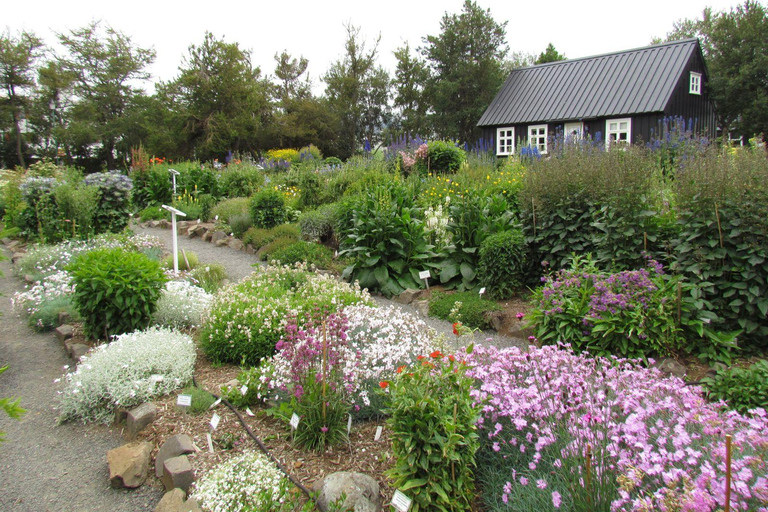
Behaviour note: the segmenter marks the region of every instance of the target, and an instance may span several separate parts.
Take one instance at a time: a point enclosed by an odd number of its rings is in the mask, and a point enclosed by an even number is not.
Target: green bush
[[[744,414],[752,409],[761,408],[768,411],[768,360],[763,359],[747,368],[734,367],[724,370],[718,371],[714,377],[702,379],[708,396],[711,400],[724,400],[729,408]]]
[[[180,394],[191,395],[191,405],[188,409],[188,413],[197,414],[206,413],[215,401],[214,396],[206,390],[196,386],[190,386],[183,389]]]
[[[139,212],[139,217],[142,222],[153,220],[160,220],[165,219],[170,220],[170,213],[166,210],[158,206],[148,206]]]
[[[263,261],[266,261],[272,259],[272,254],[277,251],[285,248],[297,242],[298,238],[287,235],[285,236],[278,236],[268,243],[260,248],[257,252],[257,256]]]
[[[490,323],[486,316],[488,312],[498,311],[502,309],[497,303],[490,300],[482,299],[478,293],[474,292],[458,292],[449,294],[440,292],[436,292],[432,294],[429,303],[429,315],[445,320],[458,321],[454,312],[455,310],[460,316],[460,320],[462,324],[470,328],[487,329],[490,327]],[[460,303],[457,308],[457,303]]]
[[[84,323],[86,336],[107,339],[113,335],[130,332],[146,327],[149,323],[166,280],[160,264],[141,253],[129,252],[119,248],[113,249],[98,249],[82,254],[68,267],[75,289],[73,301]]]
[[[526,249],[525,238],[521,230],[516,229],[511,231],[505,231],[487,237],[480,245],[478,273],[480,277],[480,282],[487,290],[488,296],[498,299],[509,298],[523,285],[526,269]]]
[[[218,263],[197,266],[188,275],[189,280],[194,284],[202,288],[207,292],[212,294],[219,290],[223,285],[227,278],[226,270],[224,266]]]
[[[284,196],[278,191],[271,189],[265,189],[254,195],[250,202],[250,213],[255,227],[268,229],[284,223],[286,219],[286,209]]]
[[[243,244],[250,244],[257,250],[271,242],[275,237],[270,230],[261,228],[251,227],[243,234]]]
[[[200,219],[204,222],[209,222],[212,217],[212,210],[216,205],[216,199],[212,195],[208,194],[198,194],[197,199],[198,204],[200,209]]]
[[[229,220],[229,225],[231,229],[232,234],[237,238],[242,239],[246,231],[252,227],[252,223],[251,216],[247,213],[243,213],[231,217]]]
[[[449,141],[441,141],[432,141],[428,143],[428,154],[426,166],[429,171],[436,173],[454,173],[459,170],[461,166],[466,160],[466,153],[454,143]]]
[[[247,164],[230,164],[227,168],[222,171],[219,180],[219,186],[223,195],[230,198],[241,197],[246,198],[251,196],[261,187],[264,182],[264,177],[261,171],[254,166]]]
[[[299,193],[298,207],[303,208],[311,208],[320,205],[323,184],[320,177],[316,171],[311,169],[306,169],[301,171],[298,179]]]
[[[282,335],[285,318],[290,314],[298,317],[300,321],[314,312],[316,307],[334,312],[346,305],[369,302],[369,296],[358,287],[341,282],[329,276],[308,272],[305,267],[299,265],[295,267],[281,266],[258,266],[253,274],[236,285],[223,289],[214,296],[213,304],[200,332],[200,343],[207,356],[215,363],[228,363],[255,366],[264,358],[274,354],[276,344]]]
[[[280,262],[284,264],[291,264],[303,262],[321,269],[328,269],[333,259],[333,253],[329,248],[315,243],[302,241],[296,241],[289,245],[270,251],[269,258]]]
[[[80,182],[76,183],[65,182],[55,189],[54,196],[59,216],[63,217],[71,234],[71,238],[89,239],[95,232],[94,218],[100,207],[101,193],[98,187],[84,185]]]
[[[224,200],[217,204],[211,211],[211,215],[218,223],[229,224],[231,219],[236,216],[249,213],[249,199],[244,197],[236,197]]]
[[[130,219],[131,192],[133,184],[130,178],[116,171],[89,174],[83,181],[83,185],[99,187],[100,199],[94,218],[94,234],[108,233],[119,233],[127,226]]]
[[[243,408],[263,404],[268,398],[270,391],[269,384],[274,377],[274,366],[271,361],[267,359],[262,361],[260,365],[240,372],[237,377],[237,386],[232,388],[222,387],[222,394],[231,403],[236,407]]]
[[[479,437],[476,431],[479,412],[475,407],[472,395],[474,381],[466,375],[467,367],[458,356],[445,357],[438,350],[400,371],[392,382],[382,382],[381,386],[389,392],[389,406],[386,410],[390,417],[387,421],[391,436],[395,466],[387,472],[395,488],[402,490],[414,501],[411,509],[415,512],[438,510],[470,511],[475,498],[474,470],[476,466],[475,455],[479,447]]]
[[[340,166],[343,164],[342,160],[336,157],[329,157],[325,158],[324,163],[329,166]]]
[[[317,209],[303,212],[299,219],[299,224],[302,238],[307,241],[331,244],[335,241],[335,227],[339,217],[340,209],[338,203],[333,203],[321,206]]]
[[[181,271],[187,271],[196,268],[199,264],[199,259],[196,253],[189,251],[178,251],[178,269]],[[162,259],[162,266],[167,269],[173,269],[173,255],[171,254]],[[186,254],[186,259],[185,261],[184,254]]]

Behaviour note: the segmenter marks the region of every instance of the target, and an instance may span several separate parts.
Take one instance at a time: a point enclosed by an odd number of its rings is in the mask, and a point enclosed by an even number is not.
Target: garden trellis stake
[[[170,212],[172,217],[172,237],[173,263],[174,275],[178,275],[178,236],[176,222],[176,216],[179,215],[186,218],[186,214],[175,208],[166,205],[162,205],[162,208]]]
[[[726,435],[726,477],[725,486],[726,484],[725,493],[725,512],[730,512],[731,479],[731,472],[732,440],[731,435]]]
[[[180,175],[181,174],[177,171],[169,168],[169,172],[170,172],[172,176],[173,191],[173,195],[175,198],[176,194],[176,176]]]

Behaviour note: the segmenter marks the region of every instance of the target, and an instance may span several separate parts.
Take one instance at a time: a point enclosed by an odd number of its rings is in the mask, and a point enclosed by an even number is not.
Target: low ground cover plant
[[[303,262],[315,267],[322,269],[330,269],[334,256],[332,250],[320,244],[298,240],[291,244],[273,251],[269,253],[269,258],[284,264],[293,264]]]
[[[37,330],[46,331],[58,326],[58,317],[60,312],[69,313],[71,317],[76,317],[77,313],[72,300],[74,293],[74,287],[70,273],[62,270],[48,275],[31,285],[23,292],[17,292],[12,299],[14,307],[21,309],[27,316],[28,324]]]
[[[523,352],[516,348],[502,349],[478,347],[468,359],[469,376],[478,381],[472,395],[483,412],[478,426],[483,445],[479,454],[479,477],[485,491],[482,499],[489,510],[506,510],[511,505],[521,510],[634,510],[722,510],[724,506],[725,472],[725,434],[733,435],[731,510],[763,510],[768,504],[768,482],[765,478],[768,450],[768,417],[763,409],[754,410],[749,418],[736,413],[722,414],[719,405],[706,401],[700,388],[688,386],[678,378],[663,378],[658,370],[644,368],[638,360],[593,358],[550,346]]]
[[[264,358],[274,354],[276,344],[282,335],[289,316],[304,320],[317,307],[327,307],[331,313],[346,305],[370,302],[370,296],[358,286],[341,282],[329,276],[310,272],[302,263],[295,266],[271,266],[257,267],[253,274],[239,283],[223,289],[214,296],[210,312],[204,319],[200,335],[201,345],[212,361],[255,366]]]
[[[63,379],[63,387],[58,396],[59,422],[73,421],[110,423],[114,418],[114,412],[117,407],[129,408],[134,407],[156,396],[162,396],[186,385],[192,378],[196,355],[194,343],[190,336],[165,328],[154,328],[117,336],[113,342],[98,346],[85,356],[73,371],[66,373]]]
[[[477,292],[458,292],[454,293],[434,292],[429,299],[429,314],[440,319],[458,322],[469,328],[488,329],[491,324],[487,314],[502,309],[495,301],[484,299]]]
[[[210,307],[213,296],[202,288],[184,280],[173,280],[167,282],[158,299],[155,311],[152,316],[152,322],[158,325],[177,329],[199,327],[203,317]]]
[[[734,367],[718,371],[714,377],[706,377],[702,382],[710,399],[715,400],[724,400],[728,408],[732,409],[744,414],[753,409],[760,408],[768,410],[768,360],[763,359],[746,368]]]
[[[226,270],[222,264],[218,263],[210,263],[205,265],[201,265],[195,268],[186,275],[187,279],[193,284],[200,287],[210,294],[212,294],[219,290],[227,279],[227,275]]]

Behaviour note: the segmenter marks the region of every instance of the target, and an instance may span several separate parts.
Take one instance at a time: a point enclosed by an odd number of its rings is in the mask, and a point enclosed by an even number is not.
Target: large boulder
[[[342,505],[342,510],[358,512],[380,512],[382,508],[382,502],[377,481],[366,474],[351,472],[338,472],[329,475],[315,483],[312,489],[318,493],[317,503],[322,507],[326,508],[345,494],[346,498]]]
[[[109,467],[111,486],[117,488],[135,488],[141,486],[146,479],[153,447],[152,443],[144,442],[126,444],[116,449],[110,450],[107,454],[107,459]]]

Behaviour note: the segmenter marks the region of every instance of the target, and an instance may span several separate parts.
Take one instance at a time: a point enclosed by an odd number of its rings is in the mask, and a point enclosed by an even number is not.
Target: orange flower
[[[438,358],[442,357],[443,354],[438,350],[437,350],[430,354],[431,359],[432,358]]]
[[[381,389],[386,389],[388,387],[389,383],[386,381],[381,381],[379,384]]]
[[[402,373],[402,372],[406,367],[406,365],[403,365],[399,367],[396,371],[398,373]]]
[[[448,357],[448,358],[450,362],[454,362],[455,360],[455,359],[454,355],[450,354]]]
[[[454,335],[458,336],[460,335],[459,330],[458,330],[461,325],[460,321],[455,323],[453,323],[453,331]]]
[[[420,354],[417,358],[417,360],[421,360],[425,358],[425,356],[421,355]]]

